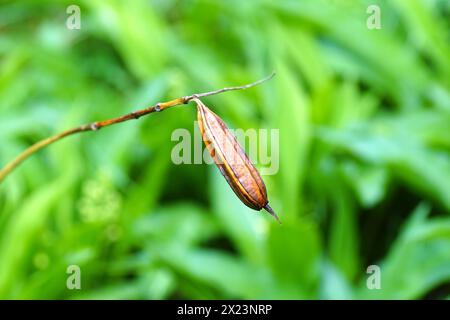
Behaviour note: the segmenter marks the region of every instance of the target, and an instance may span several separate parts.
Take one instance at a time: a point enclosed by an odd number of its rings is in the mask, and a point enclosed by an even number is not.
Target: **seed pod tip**
[[[279,218],[273,210],[269,205],[268,202],[263,208],[269,213],[277,220],[279,224],[282,224],[281,220]]]

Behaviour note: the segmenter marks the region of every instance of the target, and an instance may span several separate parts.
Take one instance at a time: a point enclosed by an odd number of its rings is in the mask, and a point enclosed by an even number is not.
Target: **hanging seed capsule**
[[[265,185],[257,170],[251,162],[243,149],[239,144],[234,136],[222,120],[199,100],[196,97],[194,100],[197,105],[197,114],[200,131],[206,146],[212,158],[222,174],[234,192],[245,205],[255,210],[259,211],[263,208],[267,211],[280,223],[279,218],[268,204],[267,194]]]

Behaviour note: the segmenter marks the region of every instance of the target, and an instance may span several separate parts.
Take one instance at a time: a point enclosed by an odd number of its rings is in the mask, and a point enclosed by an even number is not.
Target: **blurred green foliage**
[[[216,168],[209,165],[176,165],[171,162],[171,133],[178,128],[192,129],[196,115],[194,106],[179,107],[94,133],[87,133],[61,141],[29,159],[0,185],[0,298],[128,298],[151,299],[182,298],[296,299],[371,298],[397,299],[448,298],[450,293],[450,3],[446,0],[349,1],[344,0],[264,1],[161,1],[4,1],[0,8],[0,162],[2,166],[30,144],[49,135],[86,122],[117,116],[150,104],[197,92],[251,82],[275,70],[279,74],[271,81],[254,89],[207,98],[205,102],[232,128],[280,128],[280,172],[264,177],[272,206],[285,224],[279,226],[268,214],[251,212],[236,198]],[[66,29],[66,7],[77,3],[81,9],[81,30]],[[382,30],[368,30],[366,9],[370,3],[381,7]],[[82,290],[66,289],[67,266],[80,265]],[[369,264],[381,266],[381,290],[369,290],[366,285]]]

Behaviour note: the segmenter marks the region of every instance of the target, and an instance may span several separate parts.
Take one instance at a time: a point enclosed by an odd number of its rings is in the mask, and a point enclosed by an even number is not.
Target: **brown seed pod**
[[[239,144],[234,136],[222,120],[199,100],[196,97],[194,100],[197,105],[197,114],[200,131],[206,146],[212,158],[222,174],[234,192],[245,205],[255,210],[259,211],[263,208],[267,211],[280,223],[279,218],[268,204],[267,193],[265,185],[257,170],[251,162],[243,149]]]

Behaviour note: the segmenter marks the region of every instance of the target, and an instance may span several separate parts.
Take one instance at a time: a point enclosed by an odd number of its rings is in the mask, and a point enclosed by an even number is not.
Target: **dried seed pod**
[[[265,185],[257,170],[251,162],[243,149],[239,144],[234,136],[222,120],[199,100],[196,97],[194,100],[197,105],[197,111],[198,121],[201,133],[206,146],[212,158],[222,174],[234,192],[245,205],[255,210],[265,209],[280,223],[279,218],[268,204],[267,194]]]

